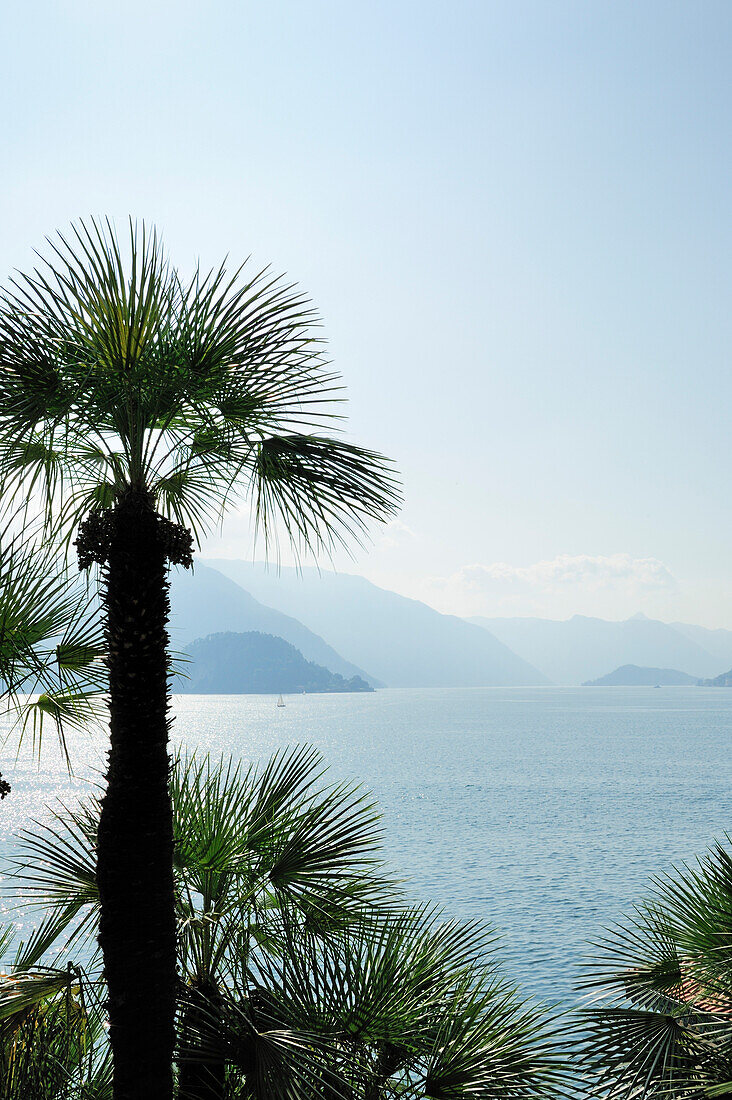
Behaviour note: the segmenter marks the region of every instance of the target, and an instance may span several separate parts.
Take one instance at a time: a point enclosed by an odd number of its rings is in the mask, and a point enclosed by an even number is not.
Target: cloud
[[[655,558],[637,558],[625,552],[611,555],[562,555],[525,566],[501,562],[467,565],[448,577],[432,578],[429,583],[433,593],[444,609],[449,607],[459,614],[495,614],[504,611],[521,614],[572,613],[600,613],[623,607],[636,610],[644,599],[677,588],[676,578],[666,564]]]
[[[666,588],[675,586],[673,574],[663,562],[654,558],[634,558],[630,555],[620,553],[608,556],[561,555],[551,560],[544,560],[525,567],[501,562],[485,565],[476,564],[464,567],[448,579],[448,583],[457,581],[477,591],[488,590],[496,586],[548,587],[581,585],[597,589],[633,583],[644,588]]]

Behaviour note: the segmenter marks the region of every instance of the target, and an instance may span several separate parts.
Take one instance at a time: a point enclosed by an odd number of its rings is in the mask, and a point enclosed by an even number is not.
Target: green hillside
[[[280,694],[373,691],[372,687],[360,676],[346,678],[306,659],[293,645],[274,635],[251,631],[243,633],[226,632],[213,634],[193,642],[185,651],[190,663],[185,666],[186,680],[179,676],[174,683],[174,691],[193,694]]]

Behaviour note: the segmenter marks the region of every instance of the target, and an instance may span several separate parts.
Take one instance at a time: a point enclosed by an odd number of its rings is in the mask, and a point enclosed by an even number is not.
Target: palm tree
[[[560,1080],[558,1051],[549,1038],[544,1015],[521,1000],[496,969],[493,938],[481,922],[448,921],[432,906],[409,906],[378,860],[380,833],[375,805],[356,786],[324,784],[322,763],[313,749],[296,748],[276,754],[262,770],[192,757],[179,760],[172,775],[180,956],[178,1075],[180,1100],[292,1100],[386,1100],[391,1097],[466,1100],[517,1100],[552,1096]],[[71,950],[83,956],[93,940],[99,907],[92,852],[99,818],[99,799],[91,798],[71,809],[61,807],[47,823],[24,833],[15,878],[48,909],[44,945],[67,934]]]
[[[131,225],[126,255],[109,224],[88,223],[51,243],[51,256],[30,274],[13,279],[0,298],[0,472],[7,483],[41,492],[50,511],[80,529],[76,544],[81,568],[100,567],[109,677],[110,747],[97,851],[101,942],[107,979],[116,1100],[167,1100],[172,1094],[176,965],[172,819],[169,790],[168,565],[191,566],[193,541],[238,497],[250,493],[257,527],[271,543],[281,529],[299,549],[326,550],[363,532],[367,523],[392,514],[399,495],[388,461],[324,431],[337,416],[338,378],[326,369],[311,304],[283,280],[244,267],[228,277],[224,268],[183,280],[168,263],[156,234]]]
[[[610,931],[590,963],[584,986],[600,999],[599,1005],[583,1012],[580,1019],[580,1053],[588,1074],[591,1095],[616,1100],[686,1100],[732,1094],[732,849],[718,844],[691,866],[685,865],[655,879],[649,899],[636,906],[630,919]]]

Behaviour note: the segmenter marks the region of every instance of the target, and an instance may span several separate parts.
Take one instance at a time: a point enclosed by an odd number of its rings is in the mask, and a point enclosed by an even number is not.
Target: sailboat
[[[285,707],[286,705],[283,699],[283,696],[280,694],[277,701],[277,707]]]

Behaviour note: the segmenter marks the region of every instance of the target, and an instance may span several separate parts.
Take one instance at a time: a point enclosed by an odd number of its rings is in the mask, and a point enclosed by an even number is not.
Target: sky
[[[374,532],[370,548],[336,556],[332,565],[456,614],[627,617],[636,613],[732,629],[730,455],[731,95],[732,4],[710,0],[275,0],[261,1],[39,0],[4,12],[0,56],[2,79],[0,279],[27,266],[46,235],[87,214],[145,218],[160,227],[173,261],[183,269],[248,257],[288,274],[310,295],[322,316],[331,358],[349,388],[349,437],[393,457],[403,477],[405,503],[398,520]],[[203,549],[208,556],[259,557],[247,512],[240,512]]]

